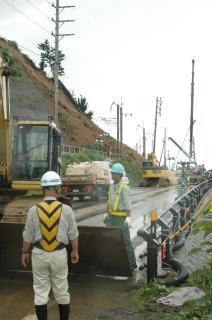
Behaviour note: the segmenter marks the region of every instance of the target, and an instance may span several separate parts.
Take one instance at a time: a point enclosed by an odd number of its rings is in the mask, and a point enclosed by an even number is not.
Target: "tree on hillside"
[[[9,73],[12,76],[16,78],[22,78],[22,74],[19,66],[16,60],[14,55],[9,49],[5,48],[0,48],[0,54],[2,57],[3,61],[7,64]]]
[[[52,73],[52,75],[54,75],[55,59],[55,48],[51,46],[50,45],[48,40],[47,39],[42,43],[38,44],[38,49],[41,50],[40,59],[41,59],[39,65],[41,70],[44,71],[45,69],[45,68],[49,67]],[[64,73],[64,69],[62,66],[62,62],[65,58],[65,56],[60,49],[58,53],[59,69],[59,74],[60,76],[66,74]]]
[[[86,99],[86,98],[81,95],[79,96],[81,97],[75,98],[74,96],[75,103],[80,113],[82,113],[90,120],[92,119],[93,113],[92,111],[86,112],[88,108],[88,103]]]

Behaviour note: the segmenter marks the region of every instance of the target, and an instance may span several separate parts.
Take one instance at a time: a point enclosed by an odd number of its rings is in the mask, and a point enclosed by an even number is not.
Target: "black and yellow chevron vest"
[[[53,251],[58,250],[58,247],[62,244],[56,240],[60,218],[61,217],[62,205],[59,201],[54,201],[49,203],[45,201],[42,202],[38,204],[37,205],[37,212],[39,217],[40,225],[40,229],[42,234],[42,238],[39,242],[39,247],[44,250],[47,251]]]

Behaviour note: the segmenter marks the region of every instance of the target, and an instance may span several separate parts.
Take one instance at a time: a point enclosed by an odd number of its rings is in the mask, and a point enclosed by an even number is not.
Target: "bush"
[[[22,79],[22,74],[18,65],[16,62],[14,55],[6,48],[0,48],[0,52],[3,58],[3,61],[7,63],[9,68],[10,74],[12,76],[16,78]]]
[[[64,175],[66,171],[68,164],[78,163],[86,161],[102,161],[104,160],[103,156],[100,155],[96,153],[88,152],[82,152],[80,153],[64,153],[62,156],[62,175]]]

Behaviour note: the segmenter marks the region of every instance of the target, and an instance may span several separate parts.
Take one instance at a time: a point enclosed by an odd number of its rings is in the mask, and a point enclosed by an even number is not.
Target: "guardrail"
[[[74,146],[66,145],[62,144],[61,147],[61,152],[64,153],[78,153],[89,152],[94,153],[98,155],[103,157],[105,159],[112,159],[114,160],[122,158],[129,158],[129,156],[125,154],[109,153],[99,150],[91,149],[78,146]]]
[[[142,264],[139,269],[142,270],[147,266],[147,284],[150,284],[153,279],[157,277],[158,259],[158,249],[161,248],[161,259],[162,263],[160,267],[165,268],[172,266],[175,270],[180,272],[179,276],[174,279],[165,282],[165,285],[177,285],[185,280],[188,275],[188,273],[178,260],[174,258],[172,251],[179,249],[184,243],[185,237],[180,237],[185,230],[191,226],[194,221],[202,212],[207,207],[208,201],[200,210],[195,213],[205,197],[206,192],[212,187],[212,180],[207,182],[203,182],[190,190],[178,199],[167,209],[162,212],[158,218],[157,216],[157,212],[151,212],[151,224],[146,228],[140,228],[137,233],[137,235],[143,238],[147,243],[147,251],[139,256],[142,260],[147,255],[147,262]]]
[[[97,150],[86,148],[75,146],[65,145],[61,145],[61,149],[62,153],[75,153],[90,152],[95,153],[99,155],[105,157],[103,158],[107,158],[110,156],[107,153],[99,150]]]

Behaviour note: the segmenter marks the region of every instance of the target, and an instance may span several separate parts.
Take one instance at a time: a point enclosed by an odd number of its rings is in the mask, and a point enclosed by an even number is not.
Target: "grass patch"
[[[132,297],[134,301],[139,309],[144,311],[148,311],[152,314],[151,319],[153,320],[157,320],[161,319],[166,320],[208,320],[208,316],[212,313],[212,259],[201,269],[191,274],[189,278],[184,284],[184,286],[195,286],[201,289],[205,292],[205,296],[201,299],[197,300],[191,300],[187,302],[181,307],[176,308],[172,307],[167,307],[156,303],[156,300],[162,296],[165,296],[176,289],[175,287],[171,287],[167,288],[162,284],[161,280],[157,280],[153,282],[151,286],[144,285],[144,286],[138,289],[132,291]]]

